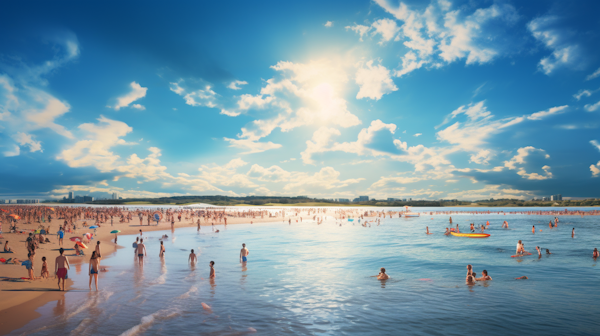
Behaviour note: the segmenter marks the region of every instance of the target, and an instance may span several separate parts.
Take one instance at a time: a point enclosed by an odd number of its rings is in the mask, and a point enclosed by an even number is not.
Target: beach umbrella
[[[93,225],[95,226],[91,226],[88,228],[92,229],[95,229],[99,227],[97,226]]]
[[[8,211],[4,209],[0,209],[0,211],[4,212],[8,212]]]
[[[31,265],[31,261],[30,260],[26,260],[22,262],[21,265],[22,266],[27,266]]]
[[[94,235],[91,233],[86,233],[82,235],[84,236],[88,239],[92,239],[90,238]]]
[[[82,248],[87,249],[87,246],[81,242],[77,242],[76,244],[80,246]]]
[[[75,242],[79,242],[82,240],[78,237],[71,237],[70,240]]]
[[[40,230],[40,233],[45,234],[46,234],[46,230],[42,230],[44,229]]]
[[[114,234],[122,232],[119,230],[113,230],[109,233]]]
[[[12,214],[8,216],[15,218],[13,219],[17,220],[21,219],[21,217],[15,214]]]

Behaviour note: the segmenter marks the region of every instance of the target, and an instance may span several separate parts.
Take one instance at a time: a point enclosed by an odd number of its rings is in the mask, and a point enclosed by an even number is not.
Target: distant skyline
[[[68,192],[108,199],[115,193],[124,198],[189,195],[266,196],[297,196],[353,199],[363,194],[375,198],[449,199],[536,198],[558,194],[568,197],[600,197],[600,3],[596,1],[351,1],[255,2],[129,2],[93,1],[29,2],[7,1],[0,3],[0,149],[0,199],[44,199],[68,197]]]

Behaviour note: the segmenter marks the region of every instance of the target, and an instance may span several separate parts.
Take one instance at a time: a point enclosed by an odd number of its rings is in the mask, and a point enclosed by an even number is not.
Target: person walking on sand
[[[139,260],[139,264],[142,265],[143,263],[143,257],[147,255],[146,249],[142,239],[140,239],[140,243],[138,244],[136,249],[137,251],[137,255]]]
[[[49,278],[49,274],[48,267],[46,260],[46,256],[42,257],[42,262],[41,275],[40,275],[42,279],[47,279]]]
[[[188,261],[189,263],[190,261],[193,266],[197,260],[197,258],[196,254],[195,254],[193,249],[192,249],[188,259]]]
[[[55,263],[55,272],[56,276],[58,279],[58,285],[60,291],[61,289],[60,284],[62,278],[62,291],[66,290],[65,289],[65,280],[67,277],[67,272],[70,268],[70,265],[67,257],[63,256],[64,250],[65,249],[61,248],[59,250],[60,255],[56,258]]]
[[[160,244],[160,248],[159,257],[164,257],[165,249],[163,241],[161,241]]]
[[[63,227],[59,227],[59,232],[58,230],[57,235],[59,239],[59,246],[62,247],[63,245],[64,232],[62,228]]]
[[[244,242],[242,245],[243,247],[240,252],[240,262],[247,262],[247,256],[249,255],[249,251],[246,247],[246,245]]]
[[[92,278],[94,278],[95,282],[96,291],[98,291],[98,278],[100,258],[96,252],[97,251],[93,251],[90,259],[89,266],[89,289],[92,290],[91,283],[92,285]]]

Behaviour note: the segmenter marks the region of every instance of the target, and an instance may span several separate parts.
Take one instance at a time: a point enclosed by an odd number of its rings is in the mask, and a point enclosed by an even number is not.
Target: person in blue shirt
[[[61,248],[63,245],[64,232],[62,228],[63,227],[60,227],[58,233],[57,231],[57,235],[59,239],[59,244]]]

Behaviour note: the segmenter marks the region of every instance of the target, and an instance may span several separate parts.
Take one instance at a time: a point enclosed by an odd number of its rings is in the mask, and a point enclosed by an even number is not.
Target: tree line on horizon
[[[514,199],[502,199],[469,201],[461,200],[416,200],[404,201],[396,200],[392,201],[372,199],[368,201],[352,202],[339,202],[331,199],[313,198],[301,196],[292,197],[272,196],[251,196],[237,197],[229,196],[214,195],[210,196],[180,196],[153,198],[132,198],[113,200],[109,199],[86,202],[86,204],[123,205],[134,202],[154,204],[158,205],[165,204],[185,205],[192,203],[205,203],[218,206],[230,206],[242,204],[257,206],[285,204],[296,204],[301,205],[307,203],[320,203],[333,206],[338,205],[386,206],[391,207],[411,206],[436,207],[482,205],[490,207],[520,207],[525,206],[529,207],[566,206],[600,206],[600,199],[574,200],[550,201],[530,201]]]

